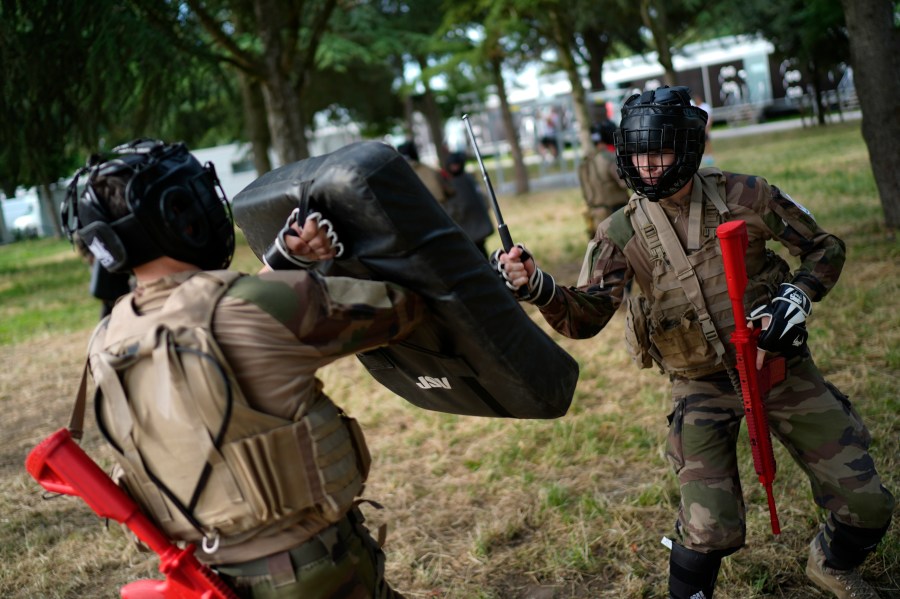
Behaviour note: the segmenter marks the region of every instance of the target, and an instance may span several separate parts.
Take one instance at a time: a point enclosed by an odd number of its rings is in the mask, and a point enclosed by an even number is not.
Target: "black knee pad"
[[[688,549],[676,543],[672,543],[669,566],[669,599],[711,599],[712,597],[722,559],[736,550],[713,551],[708,553],[702,553]]]
[[[854,527],[839,522],[831,517],[827,525],[829,531],[820,534],[820,542],[826,558],[826,565],[839,570],[847,570],[855,568],[864,562],[868,555],[873,552],[887,531],[890,521],[883,527],[878,529]]]

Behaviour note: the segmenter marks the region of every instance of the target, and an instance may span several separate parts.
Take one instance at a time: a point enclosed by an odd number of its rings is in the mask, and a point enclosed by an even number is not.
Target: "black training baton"
[[[500,209],[498,201],[478,148],[472,128],[468,118],[468,113],[461,117],[466,127],[478,163],[491,199],[494,213],[497,221],[498,229],[504,251],[508,252],[514,245],[509,231],[503,219]],[[522,261],[527,261],[528,253],[523,251]]]

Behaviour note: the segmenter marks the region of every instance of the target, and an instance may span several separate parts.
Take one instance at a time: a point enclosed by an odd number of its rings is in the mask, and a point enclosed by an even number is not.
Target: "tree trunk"
[[[269,151],[271,140],[269,133],[266,114],[265,103],[260,83],[244,72],[238,71],[241,90],[246,127],[246,134],[251,144],[255,169],[258,177],[270,171],[272,167],[269,157]]]
[[[320,6],[304,8],[301,2],[298,6],[273,0],[255,0],[253,9],[262,50],[258,67],[266,109],[270,137],[281,165],[287,164],[307,158],[309,154],[306,132],[306,117],[302,103],[308,80],[308,74],[314,67],[317,48],[337,0],[324,0]],[[308,18],[308,35],[300,35],[300,25],[303,18]]]
[[[422,99],[422,111],[429,129],[430,135],[433,141],[438,159],[439,167],[442,168],[446,165],[449,158],[449,153],[444,134],[444,122],[439,110],[432,90],[424,74],[427,66],[424,58],[418,57],[417,59],[422,77],[422,82],[424,89],[424,93]]]
[[[54,236],[60,239],[64,238],[62,227],[59,215],[59,202],[55,202],[55,197],[50,185],[46,184],[39,185],[39,209],[41,213],[41,233],[46,232],[48,223],[52,224],[52,228]]]
[[[403,99],[404,129],[404,136],[410,141],[414,141],[415,126],[413,100],[410,95],[406,95]]]
[[[584,45],[588,54],[588,75],[591,86],[591,91],[603,91],[605,88],[602,78],[602,70],[609,47],[609,40],[608,35],[596,28],[589,28],[583,31]]]
[[[302,85],[292,82],[290,74],[283,73],[277,68],[278,58],[266,58],[267,66],[267,75],[262,89],[266,107],[268,126],[273,145],[282,166],[309,157],[301,99]]]
[[[900,95],[900,32],[894,25],[894,10],[892,0],[842,0],[849,36],[855,83],[863,115],[862,131],[868,150],[885,217],[885,225],[892,235],[900,226],[900,172],[896,162],[900,152],[900,104],[897,100]]]
[[[1,198],[0,199],[0,244],[5,243],[12,241],[5,219],[2,208],[2,204],[7,201]]]
[[[514,168],[515,191],[518,196],[529,192],[529,178],[513,117],[507,97],[507,93],[502,73],[502,60],[498,57],[493,57],[490,62],[495,83],[497,87],[497,92],[500,102],[501,115],[505,134],[509,142]]]
[[[659,64],[664,68],[664,80],[666,85],[677,86],[677,77],[674,69],[668,34],[668,27],[664,3],[656,3],[651,0],[641,0],[640,5],[641,16],[646,27],[651,31],[657,51]]]
[[[572,88],[573,110],[579,125],[578,130],[578,137],[581,151],[591,153],[594,146],[590,137],[591,118],[586,95],[573,55],[571,46],[572,32],[566,30],[560,17],[555,13],[550,13],[550,17],[554,40],[559,54],[558,59],[567,75]]]

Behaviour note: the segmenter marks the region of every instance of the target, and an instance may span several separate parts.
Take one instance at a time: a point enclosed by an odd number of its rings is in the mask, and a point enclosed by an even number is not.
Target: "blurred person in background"
[[[446,169],[450,175],[450,181],[455,191],[454,195],[448,202],[448,213],[454,221],[458,224],[486,258],[488,257],[485,245],[486,240],[493,232],[493,224],[490,217],[485,197],[475,179],[466,169],[467,155],[463,152],[451,152],[448,158]]]
[[[425,164],[420,161],[418,149],[413,141],[406,141],[397,146],[398,152],[403,156],[431,194],[446,211],[449,199],[454,195],[455,191],[447,175],[441,171]]]
[[[578,168],[578,175],[583,197],[586,204],[584,215],[589,240],[593,236],[601,222],[627,203],[630,194],[624,180],[619,177],[616,161],[614,141],[615,124],[608,119],[591,127],[591,137],[595,149],[584,156]]]

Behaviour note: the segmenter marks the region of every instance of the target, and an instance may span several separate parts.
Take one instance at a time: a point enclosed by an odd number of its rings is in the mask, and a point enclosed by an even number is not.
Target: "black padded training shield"
[[[445,213],[401,155],[382,142],[358,142],[329,154],[286,165],[261,176],[233,198],[233,214],[255,254],[261,258],[295,206],[304,211],[319,210],[332,221],[346,251],[342,259],[320,263],[316,269],[324,275],[386,280],[416,291],[425,297],[429,308],[427,321],[402,342],[357,355],[370,374],[385,387],[419,407],[453,414],[523,418],[555,418],[566,414],[578,379],[578,364],[530,319],[468,237]]]

